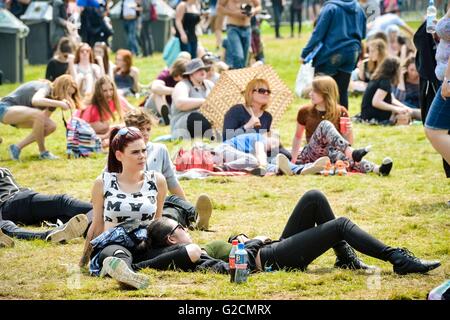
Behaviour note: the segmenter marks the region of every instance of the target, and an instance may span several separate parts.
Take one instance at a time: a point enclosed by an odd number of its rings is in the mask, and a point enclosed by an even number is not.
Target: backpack
[[[66,149],[69,159],[72,155],[75,158],[83,157],[87,157],[94,153],[100,153],[102,150],[101,143],[101,139],[97,135],[91,125],[84,120],[80,118],[76,117],[72,117],[66,125],[67,150]]]
[[[175,159],[174,163],[177,171],[185,171],[189,169],[197,168],[204,169],[209,171],[213,171],[214,165],[213,156],[211,152],[202,148],[193,146],[191,150],[187,151],[180,149]]]

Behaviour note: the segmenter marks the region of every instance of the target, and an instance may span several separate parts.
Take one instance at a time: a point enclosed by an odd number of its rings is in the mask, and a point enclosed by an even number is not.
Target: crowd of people
[[[44,79],[26,82],[0,100],[0,123],[18,128],[32,128],[31,133],[20,141],[8,144],[10,158],[18,162],[23,148],[36,141],[40,160],[59,159],[46,148],[45,140],[58,126],[50,117],[55,109],[71,110],[74,116],[85,121],[100,138],[108,154],[104,168],[93,183],[90,204],[65,195],[44,195],[20,186],[7,168],[0,168],[0,246],[10,247],[15,244],[11,237],[22,239],[40,239],[61,243],[83,235],[86,239],[80,266],[88,265],[91,276],[107,275],[140,290],[149,286],[149,278],[138,271],[146,267],[164,270],[175,266],[178,270],[230,272],[229,264],[210,250],[192,242],[187,229],[208,230],[213,207],[211,200],[206,194],[200,195],[195,205],[191,204],[178,180],[167,148],[164,144],[149,142],[152,129],[156,124],[170,126],[171,139],[209,138],[214,145],[205,147],[212,152],[215,172],[240,171],[259,176],[270,174],[287,175],[369,173],[387,177],[393,168],[393,160],[386,156],[379,165],[364,159],[371,147],[354,148],[357,143],[349,113],[349,90],[363,95],[359,120],[380,124],[397,123],[402,115],[425,122],[425,134],[443,158],[447,170],[450,160],[450,112],[448,107],[450,67],[449,31],[450,10],[438,21],[435,35],[425,34],[432,42],[439,40],[436,52],[419,37],[399,16],[398,1],[384,1],[384,14],[368,22],[364,9],[369,1],[343,0],[311,1],[315,23],[313,33],[301,53],[300,61],[314,53],[313,64],[316,73],[311,85],[308,102],[299,108],[295,121],[296,127],[290,150],[284,147],[272,125],[273,117],[269,110],[273,88],[266,78],[258,77],[248,82],[243,93],[243,103],[229,106],[223,113],[224,120],[221,130],[213,131],[213,123],[202,112],[202,107],[224,70],[247,67],[253,40],[252,19],[262,11],[261,0],[220,0],[210,3],[218,17],[209,22],[220,30],[226,17],[226,54],[224,60],[199,45],[196,29],[201,20],[202,8],[198,0],[180,1],[175,8],[175,37],[179,38],[181,51],[176,60],[161,71],[149,85],[140,85],[139,74],[144,71],[133,65],[133,60],[140,52],[136,30],[140,15],[150,15],[140,31],[144,56],[152,53],[152,36],[147,22],[151,21],[152,1],[123,0],[121,12],[129,48],[117,50],[114,63],[109,59],[107,6],[98,2],[84,4],[80,19],[94,26],[94,16],[100,17],[101,35],[79,32],[84,41],[77,40],[75,28],[69,17],[77,12],[73,2],[57,0],[53,30],[54,55],[48,63]],[[241,239],[249,255],[249,271],[304,269],[331,247],[336,253],[336,268],[373,269],[360,260],[354,250],[391,263],[396,274],[424,273],[439,267],[440,262],[420,260],[407,250],[388,246],[365,232],[347,218],[336,218],[327,199],[320,191],[312,190],[301,196],[278,241],[261,236],[254,239]],[[141,91],[146,86],[150,92],[140,108],[133,106],[127,98]],[[273,1],[276,37],[280,38],[279,23],[284,1]],[[53,228],[39,233],[16,225],[31,225],[49,220]],[[304,0],[291,3],[291,15],[299,15],[300,25]],[[429,57],[435,57],[436,72],[430,72]],[[213,246],[228,249],[228,242],[215,242]],[[434,88],[434,96],[430,98],[430,87]],[[422,91],[424,80],[429,84]],[[291,17],[291,36],[294,31]]]

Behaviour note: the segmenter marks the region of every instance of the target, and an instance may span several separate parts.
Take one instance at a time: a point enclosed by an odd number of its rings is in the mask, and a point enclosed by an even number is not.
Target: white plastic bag
[[[297,74],[295,89],[295,92],[298,97],[303,97],[305,93],[309,91],[311,87],[314,76],[314,68],[312,65],[312,61],[308,63],[302,64]]]

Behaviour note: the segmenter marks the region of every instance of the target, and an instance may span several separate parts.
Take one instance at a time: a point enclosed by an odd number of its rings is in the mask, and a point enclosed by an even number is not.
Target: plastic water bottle
[[[236,256],[235,254],[237,250],[238,244],[238,240],[233,240],[232,243],[232,248],[229,255],[229,259],[230,275],[230,282],[235,282],[235,277],[236,269],[235,260]]]
[[[235,263],[236,267],[235,282],[238,283],[244,283],[247,281],[248,273],[247,267],[248,255],[245,249],[244,248],[244,244],[239,242],[237,251],[235,253],[236,258]]]
[[[437,10],[434,4],[434,0],[430,0],[429,2],[429,6],[427,8],[426,27],[426,32],[429,33],[435,33],[436,31],[436,20]]]

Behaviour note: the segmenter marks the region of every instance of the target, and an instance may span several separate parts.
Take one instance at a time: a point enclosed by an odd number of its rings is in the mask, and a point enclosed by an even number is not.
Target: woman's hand
[[[449,81],[446,79],[445,78],[441,88],[441,95],[444,100],[446,100],[446,98],[450,97],[450,84],[446,81]]]
[[[186,34],[182,34],[181,36],[180,34],[180,40],[185,44],[189,43],[188,42],[188,38]]]
[[[61,108],[64,110],[69,110],[72,106],[70,101],[66,99],[64,99],[60,102],[62,103]]]
[[[245,126],[245,129],[249,129],[254,128],[261,127],[261,124],[259,118],[253,115],[250,119]]]

